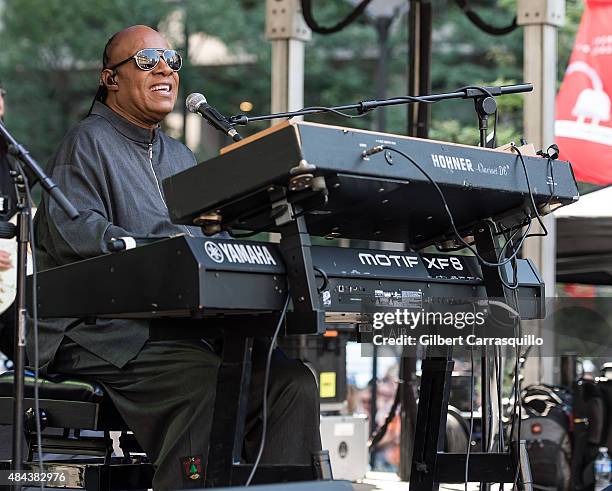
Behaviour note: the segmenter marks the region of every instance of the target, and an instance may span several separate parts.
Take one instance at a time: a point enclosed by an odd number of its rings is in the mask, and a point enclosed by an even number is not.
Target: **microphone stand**
[[[437,102],[442,100],[459,99],[474,99],[475,107],[479,119],[480,143],[483,147],[487,145],[486,138],[488,116],[495,113],[496,109],[495,96],[533,91],[533,84],[527,83],[514,85],[478,87],[472,86],[464,88],[454,92],[417,96],[409,96],[380,100],[372,100],[327,108],[323,107],[306,108],[296,111],[284,112],[250,117],[244,114],[235,115],[228,118],[232,125],[246,125],[252,122],[327,112],[353,110],[357,110],[358,114],[363,114],[376,108],[381,107],[422,102]]]
[[[478,117],[479,135],[479,146],[491,148],[495,146],[494,137],[487,143],[488,118],[496,113],[497,109],[496,96],[533,91],[533,85],[528,83],[514,85],[482,87],[471,86],[465,87],[455,92],[427,95],[416,97],[407,96],[381,100],[373,100],[328,108],[322,107],[305,108],[301,110],[249,117],[243,114],[236,115],[229,118],[230,123],[234,125],[245,125],[251,122],[281,118],[288,118],[296,116],[327,112],[353,110],[357,110],[358,114],[363,114],[376,108],[381,107],[420,102],[437,102],[442,100],[459,99],[472,99]],[[482,416],[483,428],[482,449],[483,453],[490,452],[489,444],[490,440],[489,430],[492,416],[490,408],[489,398],[490,390],[489,379],[490,375],[489,356],[485,347],[481,359],[482,365],[481,369],[483,400]],[[487,490],[491,488],[488,483],[481,483],[481,489]]]
[[[30,231],[30,217],[26,187],[26,177],[13,170],[11,171],[18,195],[17,210],[17,227],[7,227],[4,231],[7,239],[17,235],[17,290],[15,304],[15,320],[14,387],[12,461],[12,470],[20,473],[23,469],[23,447],[22,443],[24,420],[24,380],[26,337],[26,287],[27,265],[27,248]],[[7,143],[8,153],[20,160],[32,176],[39,181],[44,190],[51,196],[70,218],[74,220],[79,216],[78,212],[54,182],[45,173],[25,148],[16,141],[0,120],[0,137]],[[19,484],[16,489],[22,489]]]

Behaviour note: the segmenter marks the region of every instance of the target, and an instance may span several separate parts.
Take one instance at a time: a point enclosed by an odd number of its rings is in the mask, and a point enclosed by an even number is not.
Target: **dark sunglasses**
[[[179,53],[174,50],[157,48],[147,48],[139,51],[134,55],[108,68],[109,69],[114,70],[120,66],[134,59],[138,68],[144,71],[151,71],[157,66],[161,58],[163,58],[167,65],[174,71],[179,71],[182,66],[182,58]]]
[[[6,91],[5,89],[1,88],[0,89],[0,97],[5,97],[7,92]]]

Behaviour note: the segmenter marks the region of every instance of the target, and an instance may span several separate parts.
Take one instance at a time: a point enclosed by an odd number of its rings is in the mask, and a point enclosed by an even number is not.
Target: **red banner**
[[[612,184],[612,120],[611,109],[612,87],[612,0],[587,0],[574,47],[556,102],[555,137],[561,151],[560,158],[571,161],[577,180],[599,184]]]

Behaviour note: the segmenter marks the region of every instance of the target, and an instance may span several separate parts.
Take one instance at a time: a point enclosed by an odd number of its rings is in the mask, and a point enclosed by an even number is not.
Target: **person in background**
[[[0,138],[0,222],[9,220],[14,214],[16,203],[16,195],[13,181],[9,173],[9,163],[7,155],[7,148],[4,140]],[[10,358],[13,351],[13,332],[14,316],[13,307],[11,306],[3,312],[0,312],[0,351]],[[4,248],[0,248],[0,290],[2,287],[2,276],[6,276],[13,267],[10,254]],[[0,81],[0,121],[4,123],[6,91]],[[10,239],[0,239],[2,243]]]
[[[12,179],[9,173],[9,164],[7,154],[7,148],[4,140],[0,139],[0,221],[9,221],[14,212],[16,201],[16,195]],[[0,250],[0,272],[9,270],[12,266],[8,252]],[[6,91],[0,81],[0,121],[4,122],[5,108],[5,101]]]

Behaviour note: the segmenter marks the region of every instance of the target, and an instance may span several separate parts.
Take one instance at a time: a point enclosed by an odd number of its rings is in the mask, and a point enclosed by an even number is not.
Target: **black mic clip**
[[[362,101],[358,103],[357,111],[360,115],[371,111],[375,109],[379,106],[379,101],[374,100],[371,100],[367,101]]]
[[[547,148],[546,153],[542,150],[537,151],[536,154],[544,158],[550,159],[551,160],[555,160],[559,158],[559,152],[560,154],[559,148],[557,144],[552,144]]]
[[[229,122],[233,125],[247,125],[249,122],[249,117],[244,114],[239,114],[237,115],[232,116],[229,118]]]

